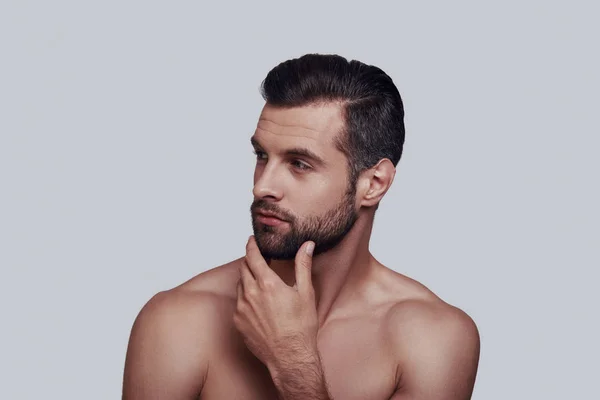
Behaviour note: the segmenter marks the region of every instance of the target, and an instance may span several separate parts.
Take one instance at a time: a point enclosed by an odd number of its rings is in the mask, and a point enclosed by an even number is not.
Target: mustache
[[[275,205],[264,200],[260,199],[261,200],[255,200],[252,204],[250,208],[251,213],[254,215],[260,210],[271,212],[280,216],[287,221],[292,222],[296,220],[295,216],[291,214],[291,213],[281,209]]]

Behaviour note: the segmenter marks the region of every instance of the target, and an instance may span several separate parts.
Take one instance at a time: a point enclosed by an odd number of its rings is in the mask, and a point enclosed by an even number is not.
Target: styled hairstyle
[[[340,102],[345,122],[345,130],[336,136],[336,145],[347,157],[351,185],[354,186],[358,177],[361,172],[374,166],[383,158],[387,158],[396,166],[401,157],[405,136],[403,103],[398,90],[390,77],[380,68],[354,60],[350,61],[338,55],[307,54],[299,58],[282,62],[268,73],[261,86],[261,93],[267,104],[277,107],[296,107],[333,102]]]

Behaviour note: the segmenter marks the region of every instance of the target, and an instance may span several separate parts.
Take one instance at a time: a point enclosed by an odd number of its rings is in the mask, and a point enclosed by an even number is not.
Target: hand
[[[297,357],[317,354],[317,343],[318,321],[314,290],[311,277],[313,242],[305,242],[300,248],[295,257],[295,266],[296,284],[291,288],[270,268],[258,249],[255,239],[252,235],[246,246],[246,257],[241,261],[240,272],[241,276],[237,288],[237,306],[233,319],[235,325],[242,335],[249,350],[269,368],[284,360],[291,362]]]

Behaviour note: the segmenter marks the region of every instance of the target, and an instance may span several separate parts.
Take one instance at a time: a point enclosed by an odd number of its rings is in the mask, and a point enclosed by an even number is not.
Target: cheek
[[[344,180],[328,178],[314,182],[308,187],[298,193],[299,206],[311,214],[320,214],[338,205],[340,201],[346,193],[346,184]]]

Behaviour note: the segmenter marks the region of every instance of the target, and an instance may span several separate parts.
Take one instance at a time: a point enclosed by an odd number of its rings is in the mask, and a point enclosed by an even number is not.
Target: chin
[[[297,253],[299,248],[294,248],[284,246],[286,245],[281,245],[280,240],[268,240],[271,238],[265,238],[264,232],[262,235],[256,236],[257,240],[257,245],[262,255],[265,259],[278,260],[291,260],[295,259]],[[275,235],[265,235],[273,237]]]
[[[280,251],[278,251],[279,249],[275,250],[271,250],[273,251],[267,250],[265,251],[261,250],[261,253],[266,260],[294,260],[297,252],[293,252],[287,253]]]

